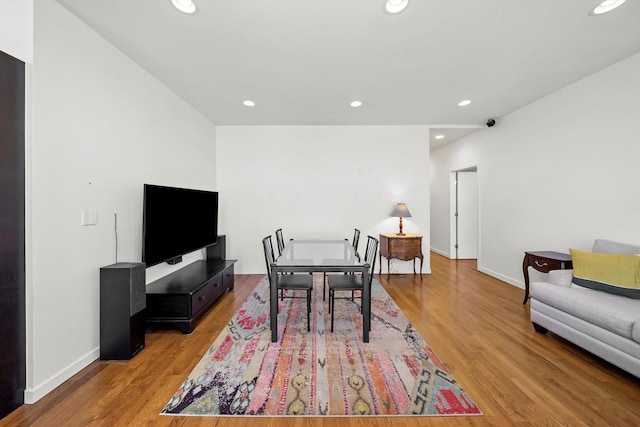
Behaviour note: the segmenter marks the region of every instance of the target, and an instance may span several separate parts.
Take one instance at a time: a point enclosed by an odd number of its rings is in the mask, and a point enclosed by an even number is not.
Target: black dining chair
[[[360,256],[358,250],[359,240],[361,231],[358,228],[354,229],[354,234],[352,242],[352,246],[353,246],[355,251],[355,255],[358,260],[360,260]],[[353,301],[354,297],[355,291],[353,291],[351,300]]]
[[[354,233],[352,241],[352,246],[354,247],[357,259],[358,258],[359,259],[358,247],[359,243],[360,233],[361,233],[359,229],[355,228],[354,231]]]
[[[369,264],[369,278],[368,283],[364,284],[364,279],[362,275],[353,274],[341,275],[329,275],[327,279],[329,291],[329,311],[331,314],[331,332],[333,332],[334,324],[335,300],[340,299],[347,299],[352,300],[356,298],[362,299],[362,291],[365,285],[371,289],[375,266],[376,258],[379,242],[376,238],[368,235],[364,262]],[[350,292],[349,296],[337,296],[336,292]],[[360,291],[360,295],[355,297],[355,291]],[[362,300],[360,310],[362,311]]]
[[[311,310],[311,301],[313,285],[313,276],[310,274],[276,274],[276,278],[277,289],[280,294],[280,298],[306,298],[307,306],[307,331],[311,330],[310,316]],[[262,240],[268,277],[270,284],[272,279],[271,266],[275,261],[275,259],[271,236],[269,235]],[[299,296],[295,291],[305,291],[306,296]]]
[[[275,232],[277,243],[277,244],[279,255],[281,255],[285,245],[283,235],[282,228],[278,228]]]
[[[360,257],[358,252],[358,248],[360,233],[361,233],[359,229],[355,228],[354,229],[354,234],[352,240],[352,247],[353,245],[355,251],[355,255],[358,260],[360,260]],[[326,280],[327,274],[326,271],[323,275],[323,301],[325,300],[326,290]]]

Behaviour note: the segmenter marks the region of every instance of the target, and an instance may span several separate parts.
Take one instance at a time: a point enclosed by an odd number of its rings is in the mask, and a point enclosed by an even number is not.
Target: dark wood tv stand
[[[223,249],[207,250],[207,259],[194,262],[146,286],[146,326],[163,325],[172,325],[177,327],[185,334],[191,333],[195,327],[197,320],[223,295],[226,290],[233,291],[234,283],[234,265],[237,260],[228,260],[209,257],[214,256],[224,257],[224,236],[221,243]]]

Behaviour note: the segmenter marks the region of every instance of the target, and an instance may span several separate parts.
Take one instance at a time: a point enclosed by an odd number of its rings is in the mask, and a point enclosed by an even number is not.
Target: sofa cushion
[[[603,343],[620,351],[637,359],[638,369],[640,369],[640,341],[633,340],[605,329],[536,300],[532,298],[531,302],[531,321],[547,328],[555,333],[596,354],[602,354],[593,346],[593,341]],[[605,354],[609,356],[609,352],[605,349]],[[601,347],[597,345],[595,347]]]
[[[640,299],[640,256],[631,254],[611,254],[586,252],[574,249],[570,249],[573,265],[573,283],[583,287],[628,297]]]
[[[542,302],[581,319],[629,339],[634,339],[633,334],[634,324],[640,320],[640,300],[628,298],[595,290],[577,287],[563,287],[544,282],[533,282],[531,286],[531,298]]]
[[[573,269],[567,269],[565,270],[553,270],[549,271],[548,276],[548,282],[560,286],[564,286],[568,287],[571,286],[573,277]]]
[[[596,239],[592,248],[592,252],[600,253],[623,254],[640,254],[640,246],[622,243],[604,239]]]

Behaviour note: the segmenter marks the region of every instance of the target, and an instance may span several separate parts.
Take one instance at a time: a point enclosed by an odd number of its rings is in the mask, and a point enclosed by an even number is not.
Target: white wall
[[[261,238],[274,233],[277,228],[283,228],[285,239],[311,237],[351,239],[354,227],[361,230],[361,249],[368,233],[377,237],[379,233],[397,231],[398,219],[388,217],[396,202],[405,201],[413,216],[404,220],[404,232],[423,234],[424,272],[430,272],[429,255],[429,175],[428,128],[424,126],[270,126],[245,127],[217,126],[217,180],[220,193],[220,232],[227,234],[227,257],[239,259],[235,272],[250,274],[266,274]],[[394,260],[392,272],[412,272],[412,263]]]
[[[437,251],[448,252],[449,240],[442,230],[449,230],[448,213],[449,201],[448,182],[450,171],[477,164],[480,196],[480,270],[520,287],[524,287],[521,265],[525,250],[552,250],[566,252],[572,247],[589,251],[595,238],[606,238],[635,244],[640,243],[638,175],[638,161],[640,157],[640,119],[640,53],[499,119],[494,127],[480,131],[431,153],[432,245]]]
[[[31,63],[33,59],[33,0],[0,0],[0,51],[7,53],[20,60],[27,63]]]
[[[27,402],[34,402],[99,356],[99,268],[115,262],[115,212],[118,216],[118,261],[140,261],[143,182],[215,190],[215,126],[59,5],[54,0],[39,0],[34,3],[34,53],[32,95],[33,116],[31,154],[28,165],[27,259]],[[82,210],[98,211],[97,226],[82,227],[80,219]],[[166,266],[147,270],[147,279],[167,273]]]

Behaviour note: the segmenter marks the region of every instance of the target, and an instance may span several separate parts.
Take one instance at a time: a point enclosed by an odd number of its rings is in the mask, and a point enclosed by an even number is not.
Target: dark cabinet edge
[[[194,262],[170,274],[147,285],[147,312],[153,314],[146,317],[147,326],[159,325],[163,324],[177,327],[185,334],[191,333],[195,327],[197,320],[223,295],[226,290],[233,291],[234,283],[233,279],[235,259],[228,260],[208,259]],[[205,293],[210,299],[205,305],[199,305],[197,310],[193,312],[194,304],[193,298],[198,292]],[[189,313],[187,317],[174,315],[176,312]],[[186,305],[177,308],[175,304]],[[211,289],[204,289],[209,285]],[[182,297],[176,299],[176,295]],[[215,282],[213,287],[211,282]]]

